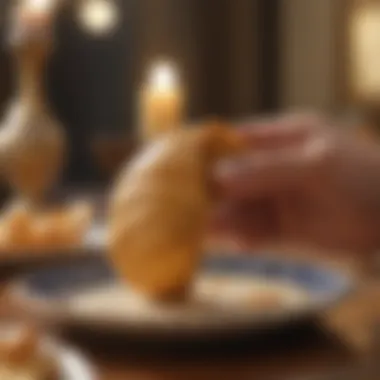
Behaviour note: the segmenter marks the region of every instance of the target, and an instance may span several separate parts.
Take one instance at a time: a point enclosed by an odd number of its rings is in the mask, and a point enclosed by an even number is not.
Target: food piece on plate
[[[34,223],[33,230],[35,245],[37,247],[40,249],[45,250],[57,248],[64,247],[68,244],[63,233],[63,226],[62,222],[64,219],[61,213],[56,212],[43,215],[36,219]]]
[[[2,360],[6,359],[10,363],[15,364],[21,364],[26,361],[28,361],[31,357],[35,355],[38,346],[38,342],[39,338],[37,332],[32,329],[28,328],[24,328],[19,331],[17,331],[12,335],[0,342],[0,357]]]
[[[68,241],[75,245],[78,245],[82,243],[85,235],[89,228],[92,222],[93,216],[93,209],[91,205],[87,202],[77,202],[72,205],[69,210],[67,221],[66,229],[65,233]]]
[[[7,329],[6,333],[1,335],[0,340],[0,379],[9,380],[18,380],[22,379],[35,380],[47,380],[56,378],[57,370],[56,365],[52,356],[44,346],[38,333],[32,329],[26,327],[19,330],[10,331]]]
[[[52,210],[47,210],[43,212],[35,212],[18,205],[11,208],[4,213],[0,221],[0,250],[4,252],[18,250],[27,250],[36,251],[54,249],[62,249],[75,247],[81,244],[85,234],[91,223],[92,219],[92,208],[90,204],[83,202],[79,202],[73,204],[68,207],[63,207]]]
[[[57,249],[70,248],[80,245],[86,232],[89,227],[92,220],[92,208],[90,204],[83,202],[78,202],[65,208],[44,214],[35,223],[34,231],[35,241],[38,241],[37,246],[48,249],[53,248]]]
[[[1,228],[1,245],[7,248],[14,249],[29,247],[34,246],[33,235],[31,227],[32,225],[32,216],[30,212],[24,206],[20,204],[15,206],[8,210],[6,212],[2,219]]]
[[[151,298],[161,300],[177,300],[185,297],[201,258],[203,238],[207,215],[215,194],[211,179],[211,169],[218,159],[237,153],[243,148],[235,133],[227,127],[215,123],[201,127],[178,130],[170,132],[146,147],[122,172],[111,201],[109,233],[110,258],[117,272],[137,290]]]

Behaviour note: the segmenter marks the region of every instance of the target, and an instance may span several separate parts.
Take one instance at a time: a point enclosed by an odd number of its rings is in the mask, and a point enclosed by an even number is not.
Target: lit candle
[[[23,45],[27,42],[35,42],[37,38],[39,41],[44,39],[49,35],[52,22],[52,17],[53,15],[59,0],[22,0],[12,10],[10,14],[11,22],[9,33],[9,43],[14,46]]]
[[[148,139],[153,138],[161,133],[181,126],[183,121],[184,101],[184,96],[183,91],[179,82],[178,74],[174,67],[168,63],[159,63],[154,65],[149,74],[148,82],[143,86],[140,101],[140,125],[143,138]]]
[[[47,20],[49,20],[54,6],[57,2],[57,0],[24,0],[21,4],[20,10],[21,12],[21,19],[24,24],[25,22],[27,26],[31,28],[34,27],[38,27],[42,24],[45,24]]]
[[[29,19],[39,18],[43,18],[49,15],[51,12],[54,6],[57,2],[57,0],[24,0],[22,4],[22,9],[24,16],[28,18]]]
[[[24,0],[25,6],[29,11],[39,13],[45,12],[49,10],[52,4],[52,1],[50,0],[26,0],[25,2]]]

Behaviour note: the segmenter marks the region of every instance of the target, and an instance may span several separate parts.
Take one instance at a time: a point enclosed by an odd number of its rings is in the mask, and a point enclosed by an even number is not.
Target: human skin
[[[352,132],[336,128],[327,121],[319,117],[304,115],[289,115],[266,121],[253,122],[237,130],[250,148],[240,157],[220,162],[215,171],[215,178],[221,192],[221,200],[215,211],[213,226],[218,232],[229,236],[243,246],[255,246],[267,243],[304,243],[322,248],[357,251],[371,251],[380,248],[380,146],[374,141],[361,139]]]

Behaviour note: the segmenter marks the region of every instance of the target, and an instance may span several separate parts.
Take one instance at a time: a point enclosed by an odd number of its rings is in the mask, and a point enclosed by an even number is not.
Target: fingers
[[[316,170],[327,158],[329,149],[328,140],[322,131],[326,123],[318,116],[306,114],[297,114],[279,118],[248,123],[240,128],[239,132],[249,143],[252,149],[250,153],[233,160],[223,162],[219,164],[216,170],[217,180],[226,194],[235,197],[253,197],[273,192],[280,192],[304,181],[312,173],[316,176]]]
[[[254,122],[249,122],[239,127],[239,132],[246,140],[252,148],[261,149],[269,149],[280,148],[304,142],[306,138],[310,136],[325,124],[321,118],[317,116],[304,114],[300,114],[296,115],[291,115],[275,119],[258,120]]]
[[[325,130],[326,125],[319,117],[307,115],[292,115],[287,117],[269,120],[259,121],[240,126],[238,133],[245,138],[251,148],[250,152],[242,156],[219,163],[215,170],[215,177],[225,203],[224,209],[219,210],[218,221],[218,228],[221,233],[227,233],[241,244],[250,246],[280,239],[300,239],[307,229],[305,215],[309,215],[307,202],[300,202],[300,196],[307,187],[312,187],[316,181],[322,181],[331,160],[333,149],[332,142]]]
[[[316,139],[296,148],[286,148],[275,151],[254,151],[248,155],[242,156],[237,159],[222,162],[216,167],[215,176],[220,188],[226,197],[239,198],[245,199],[258,197],[281,192],[303,184],[312,177],[316,177],[328,160],[329,147],[327,143],[324,139]]]

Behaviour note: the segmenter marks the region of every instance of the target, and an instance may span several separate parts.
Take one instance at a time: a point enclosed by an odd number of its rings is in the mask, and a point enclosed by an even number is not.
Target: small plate
[[[61,343],[62,342],[50,337],[44,336],[39,339],[39,349],[41,349],[43,354],[54,366],[57,376],[56,380],[96,380],[95,371],[82,354],[78,351]],[[2,339],[9,334],[17,333],[20,328],[24,329],[23,324],[9,322],[9,323],[3,323],[0,329],[1,331]]]
[[[96,380],[97,378],[94,370],[88,363],[84,357],[77,351],[71,348],[65,346],[55,345],[56,356],[60,372],[60,380]]]
[[[0,271],[7,272],[11,269],[15,269],[28,268],[58,262],[75,261],[79,259],[85,259],[90,256],[98,254],[103,254],[105,249],[106,233],[104,226],[100,224],[94,224],[89,230],[84,239],[83,245],[78,247],[74,247],[70,249],[61,249],[47,251],[41,250],[30,251],[18,250],[6,252],[0,252]]]
[[[191,296],[188,301],[180,304],[165,305],[152,303],[137,294],[116,277],[104,258],[97,256],[83,263],[72,264],[68,263],[48,269],[37,270],[16,281],[12,290],[14,298],[28,313],[47,322],[60,325],[71,325],[111,332],[118,331],[135,335],[188,335],[193,336],[198,333],[230,331],[234,329],[262,329],[309,317],[335,304],[348,294],[355,286],[354,278],[347,273],[321,264],[293,260],[266,254],[251,256],[217,254],[206,259],[195,281]]]

